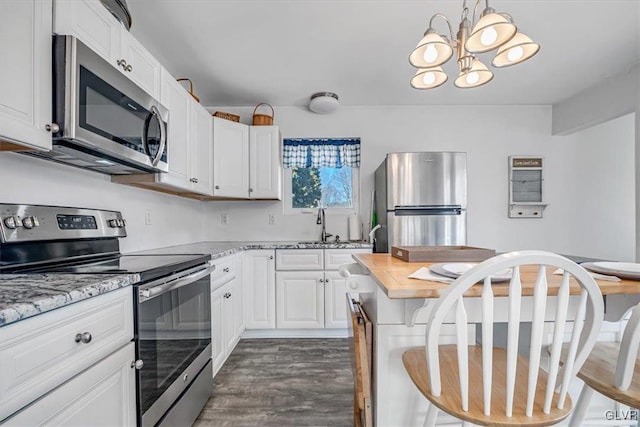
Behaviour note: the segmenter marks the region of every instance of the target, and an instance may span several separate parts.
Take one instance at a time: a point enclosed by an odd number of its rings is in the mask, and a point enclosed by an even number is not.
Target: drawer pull
[[[86,344],[92,341],[92,335],[88,332],[83,332],[85,333],[80,333],[76,334],[75,338],[75,342],[78,343],[79,343],[81,342]]]
[[[231,270],[230,269],[229,267],[225,267],[223,270],[223,272],[227,273]]]
[[[140,370],[144,366],[144,362],[141,360],[139,359],[131,363],[131,368],[135,368],[136,370]]]

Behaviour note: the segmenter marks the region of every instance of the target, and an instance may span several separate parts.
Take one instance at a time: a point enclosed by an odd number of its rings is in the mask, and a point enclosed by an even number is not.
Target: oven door
[[[54,145],[57,140],[72,141],[80,147],[104,153],[107,158],[114,158],[140,165],[149,171],[168,172],[166,124],[169,112],[151,96],[130,80],[117,69],[92,51],[76,38],[68,36],[56,36],[54,46],[55,57],[54,64],[55,88],[55,120],[61,131],[54,136]]]
[[[153,426],[160,420],[182,393],[189,386],[211,357],[210,279],[210,274],[213,268],[208,265],[196,267],[141,286],[137,290],[137,367],[141,366],[137,372],[139,424],[143,426]]]

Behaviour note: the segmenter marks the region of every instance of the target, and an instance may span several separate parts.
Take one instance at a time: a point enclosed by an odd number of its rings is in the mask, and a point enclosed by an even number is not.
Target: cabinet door
[[[51,136],[45,127],[52,119],[51,102],[51,65],[52,61],[51,44],[52,0],[5,0],[0,2],[0,65],[0,129],[0,150],[19,148],[9,144],[3,144],[2,141],[16,142],[31,148],[50,150],[52,146]]]
[[[235,289],[234,310],[234,323],[238,341],[245,329],[245,321],[244,298],[244,289],[242,273],[242,256],[236,256],[234,261],[235,263],[235,269],[238,273],[234,282]]]
[[[192,187],[193,191],[206,195],[213,195],[213,169],[212,165],[213,155],[213,121],[211,115],[202,107],[192,100],[190,100],[192,105],[191,122],[192,135],[191,142],[191,178],[193,183]]]
[[[245,305],[245,317],[246,329],[270,329],[276,327],[275,309],[276,305],[275,297],[276,293],[275,286],[275,250],[254,250],[245,252],[243,262],[243,274]]]
[[[297,271],[320,270],[324,269],[324,249],[278,249],[276,252],[276,270],[293,270]]]
[[[324,273],[320,271],[310,271],[306,272],[276,272],[276,296],[277,328],[310,329],[324,328]]]
[[[223,287],[224,291],[222,298],[223,334],[225,352],[225,356],[228,356],[234,347],[236,342],[235,342],[237,335],[235,330],[234,309],[234,301],[236,297],[235,293],[234,280]]]
[[[249,139],[250,145],[249,157],[250,161],[249,174],[250,183],[249,186],[249,197],[252,199],[274,199],[281,200],[282,196],[281,184],[282,170],[281,165],[280,132],[278,126],[251,126]]]
[[[190,160],[189,140],[190,132],[190,104],[192,101],[189,95],[184,89],[164,68],[162,71],[162,91],[161,101],[163,105],[169,109],[169,117],[167,137],[167,154],[169,161],[169,173],[158,174],[160,182],[174,187],[187,190],[191,188],[189,172]]]
[[[136,418],[135,369],[130,366],[135,359],[135,346],[132,342],[108,357],[52,391],[3,423],[4,427],[13,426],[57,425],[72,426],[136,426]]]
[[[115,18],[102,4],[99,0],[56,0],[54,5],[53,33],[75,36],[95,52],[109,62],[115,67],[120,68],[117,64],[120,52],[120,34],[123,30],[122,26]]]
[[[156,99],[160,96],[161,69],[161,64],[127,31],[121,31],[120,58],[126,61],[126,65],[117,67],[122,72],[140,87]]]
[[[223,329],[223,295],[225,291],[225,286],[217,289],[211,293],[211,311],[212,333],[212,360],[213,376],[215,376],[224,362],[226,357],[224,344]]]
[[[345,285],[346,279],[341,276],[337,271],[325,271],[325,284],[324,288],[325,294],[325,328],[347,328],[347,313],[345,299],[346,290]]]
[[[240,198],[248,199],[248,164],[249,160],[248,147],[248,126],[235,122],[213,117],[214,151],[214,163],[213,167],[214,183],[214,195],[223,197]]]

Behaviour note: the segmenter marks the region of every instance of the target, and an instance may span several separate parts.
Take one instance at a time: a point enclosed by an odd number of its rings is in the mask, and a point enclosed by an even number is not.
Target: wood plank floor
[[[349,347],[349,339],[340,339],[243,339],[234,350],[214,380],[214,392],[193,427],[231,426],[353,426],[353,380]]]

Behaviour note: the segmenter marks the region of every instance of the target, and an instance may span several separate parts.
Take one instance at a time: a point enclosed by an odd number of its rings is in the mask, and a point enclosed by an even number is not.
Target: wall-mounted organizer
[[[544,202],[544,158],[540,156],[519,155],[521,156],[509,156],[509,199],[508,214],[510,218],[542,218],[543,212],[547,205]]]

